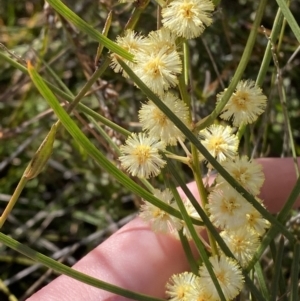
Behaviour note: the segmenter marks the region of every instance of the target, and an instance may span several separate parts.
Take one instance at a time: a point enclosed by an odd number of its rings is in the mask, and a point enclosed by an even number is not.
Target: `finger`
[[[263,166],[263,171],[265,175],[265,181],[263,187],[262,187],[260,196],[264,202],[264,204],[268,210],[272,213],[276,213],[280,211],[290,194],[295,185],[297,180],[294,163],[292,158],[262,158],[255,160]],[[298,198],[293,208],[300,207],[300,198]],[[298,163],[300,160],[298,158]]]
[[[188,264],[186,259],[180,242],[174,238],[166,234],[159,234],[155,233],[142,221],[138,217],[122,228],[78,262],[73,268],[106,282],[128,289],[145,294],[163,298],[164,297],[165,285],[171,275],[188,269]],[[85,284],[66,276],[60,276],[48,285],[31,297],[26,301],[79,301],[86,300],[90,301],[109,300],[119,301],[127,299]],[[192,192],[195,192],[195,186],[191,183]]]

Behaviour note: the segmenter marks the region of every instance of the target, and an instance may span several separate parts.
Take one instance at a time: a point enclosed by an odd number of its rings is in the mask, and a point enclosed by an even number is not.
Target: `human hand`
[[[77,270],[112,284],[141,293],[163,298],[166,282],[172,274],[188,270],[188,265],[180,242],[168,235],[154,233],[141,219],[137,218],[122,228],[78,262],[74,267]],[[269,158],[257,160],[263,167],[266,179],[262,191],[261,196],[267,209],[273,213],[278,212],[294,186],[296,178],[292,159],[288,158],[275,159]],[[60,276],[26,301],[96,301],[102,300],[119,301],[127,299],[85,284],[66,276]],[[198,194],[194,183],[190,183],[189,188],[197,199]],[[299,206],[299,199],[295,206]]]

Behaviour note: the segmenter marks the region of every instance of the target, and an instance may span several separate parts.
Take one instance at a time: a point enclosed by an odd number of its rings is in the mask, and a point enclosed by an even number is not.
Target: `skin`
[[[74,265],[75,269],[112,284],[141,293],[157,297],[164,298],[165,285],[171,275],[188,270],[188,264],[181,246],[180,242],[167,235],[154,233],[150,230],[149,226],[137,217],[118,231]],[[281,209],[294,186],[296,180],[296,176],[292,159],[288,158],[264,158],[257,160],[263,167],[266,179],[260,195],[267,209],[272,213],[276,213]],[[114,301],[129,300],[123,297],[89,286],[66,276],[60,276],[32,296],[26,301],[80,301],[84,300],[91,301],[101,300]],[[189,187],[196,197],[198,196],[194,183],[190,183]],[[299,197],[294,207],[300,206]]]

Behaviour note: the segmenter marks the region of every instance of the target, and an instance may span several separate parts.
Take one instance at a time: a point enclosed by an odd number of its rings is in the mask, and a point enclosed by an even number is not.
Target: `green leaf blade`
[[[113,52],[119,55],[125,59],[132,61],[134,56],[128,52],[105,36],[96,30],[77,15],[59,0],[47,0],[50,6],[52,7],[60,14],[66,19],[77,27],[89,36],[102,44],[107,48]]]

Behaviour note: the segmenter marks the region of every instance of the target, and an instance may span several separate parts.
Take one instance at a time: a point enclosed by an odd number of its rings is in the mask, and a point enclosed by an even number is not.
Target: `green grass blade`
[[[261,266],[259,262],[258,261],[255,265],[255,271],[257,278],[258,283],[263,296],[265,299],[266,300],[270,300],[270,295],[265,279],[266,281],[266,278],[264,274]]]
[[[68,276],[79,281],[90,285],[116,294],[130,299],[144,301],[163,301],[163,299],[156,298],[141,294],[121,288],[116,286],[97,279],[93,277],[86,275],[69,267],[26,246],[22,244],[10,237],[0,232],[0,241],[7,246],[16,251],[28,257],[37,262],[38,262],[60,274],[63,274]],[[130,277],[130,273],[128,276]]]
[[[271,296],[270,300],[272,301],[276,301],[277,300],[277,296],[279,285],[280,273],[281,275],[282,262],[284,251],[284,240],[285,239],[281,238],[279,243],[279,247],[276,253],[277,254],[273,254],[273,257],[275,257],[274,264],[274,268],[273,277],[271,285]]]
[[[184,235],[182,230],[181,229],[178,233],[183,249],[190,266],[190,270],[196,275],[198,275],[198,265],[194,257],[192,252],[191,247],[188,240],[186,236]]]
[[[282,12],[290,27],[299,43],[300,43],[300,29],[298,24],[291,12],[285,0],[276,0],[276,1],[280,8]]]
[[[280,33],[280,30],[282,26],[283,20],[283,15],[280,9],[279,7],[274,21],[274,22],[272,30],[270,37],[270,39],[265,50],[264,56],[257,76],[256,83],[260,88],[263,84],[265,79],[266,74],[268,71],[272,56],[271,51],[272,43],[276,44],[275,43]]]
[[[299,301],[299,271],[300,251],[300,244],[298,241],[295,245],[293,255],[293,261],[291,271],[291,290],[290,301]]]
[[[59,0],[47,0],[48,3],[60,14],[66,19],[92,38],[101,43],[107,48],[113,52],[128,60],[132,61],[133,55],[128,52],[118,45],[96,30],[77,15]]]

